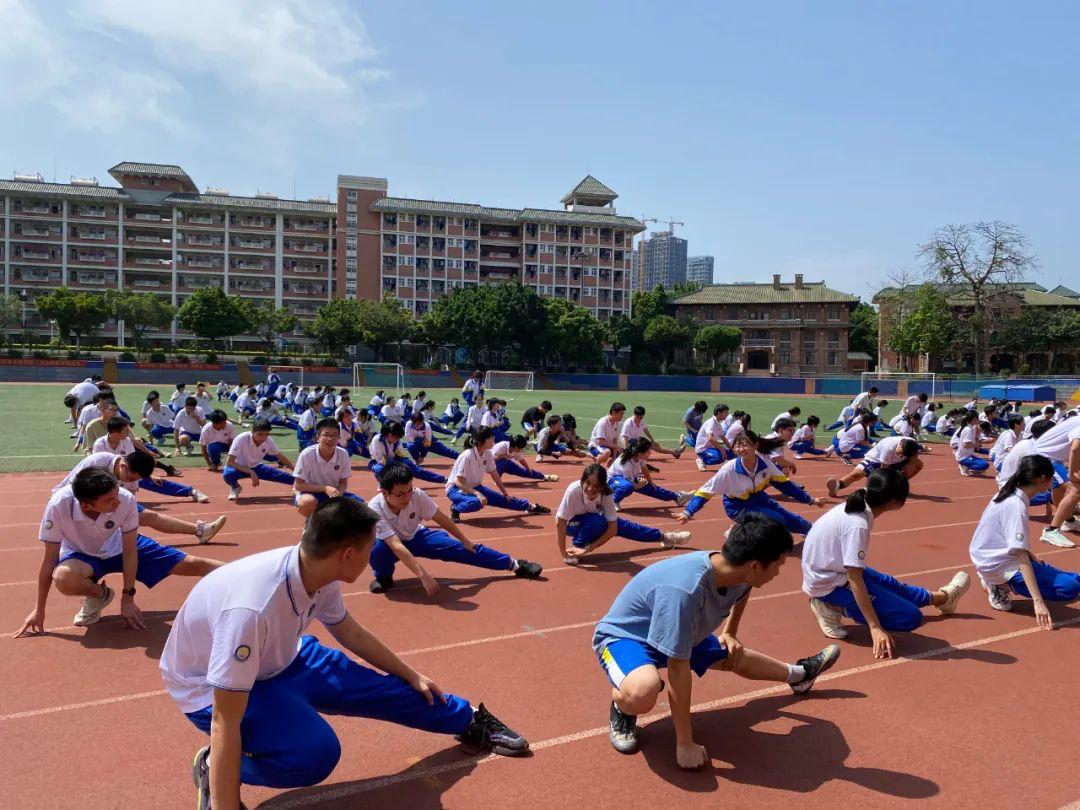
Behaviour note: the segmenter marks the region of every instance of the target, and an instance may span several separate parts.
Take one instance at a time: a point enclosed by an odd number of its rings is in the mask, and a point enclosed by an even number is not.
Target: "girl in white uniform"
[[[635,492],[665,502],[673,502],[678,506],[684,506],[690,499],[690,493],[683,491],[677,492],[669,490],[654,483],[648,470],[647,461],[652,449],[652,442],[647,438],[642,436],[630,440],[625,448],[615,459],[610,466],[608,478],[608,485],[612,492],[612,496],[616,505]]]
[[[961,475],[968,476],[987,470],[990,466],[987,460],[980,458],[976,455],[977,450],[980,445],[980,433],[978,425],[979,417],[975,411],[967,411],[961,420],[959,429],[951,442]]]

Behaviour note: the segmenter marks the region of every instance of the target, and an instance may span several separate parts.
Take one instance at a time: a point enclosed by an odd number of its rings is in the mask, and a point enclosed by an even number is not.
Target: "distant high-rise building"
[[[656,232],[652,237],[641,242],[642,254],[641,258],[642,266],[641,272],[644,290],[652,290],[657,286],[670,287],[687,279],[687,240],[677,237],[670,231]]]
[[[713,284],[714,256],[696,256],[687,259],[687,264],[686,281],[706,285]]]

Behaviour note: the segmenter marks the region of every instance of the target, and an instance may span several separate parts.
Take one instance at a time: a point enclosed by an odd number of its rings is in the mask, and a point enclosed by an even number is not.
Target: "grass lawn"
[[[802,419],[811,414],[821,417],[823,425],[831,423],[844,405],[842,398],[781,397],[749,394],[713,394],[669,392],[635,392],[538,390],[534,392],[513,391],[493,392],[508,400],[512,422],[516,428],[521,412],[543,399],[550,400],[558,413],[572,412],[577,418],[579,435],[587,438],[596,419],[605,414],[613,400],[623,401],[630,409],[639,404],[647,409],[646,419],[656,439],[667,446],[673,446],[681,432],[682,416],[688,406],[698,399],[704,399],[711,408],[718,402],[725,402],[734,409],[748,410],[753,416],[752,428],[760,433],[767,432],[774,416],[796,404],[802,408]],[[71,452],[74,441],[68,438],[72,427],[61,422],[67,415],[61,401],[68,388],[54,384],[0,384],[0,472],[68,471],[80,456]],[[151,385],[115,385],[119,404],[137,421],[146,394]],[[429,389],[428,396],[436,400],[439,414],[450,397],[458,394],[456,389]],[[289,432],[278,428],[275,433],[283,450],[295,456],[296,445]],[[354,404],[366,404],[375,389],[360,389],[352,394]],[[166,400],[174,385],[164,378],[156,388]],[[190,466],[202,463],[200,458],[180,458],[177,466]],[[896,413],[901,403],[891,401],[885,412],[890,416]],[[229,402],[222,406],[232,419],[236,413]],[[819,429],[819,445],[829,438]]]

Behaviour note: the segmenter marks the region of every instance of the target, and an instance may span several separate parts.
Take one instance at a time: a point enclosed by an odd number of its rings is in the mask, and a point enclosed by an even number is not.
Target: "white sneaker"
[[[233,501],[237,501],[241,493],[241,487],[237,486],[232,486],[234,487],[230,487],[230,492],[228,496],[228,500]]]
[[[969,477],[974,474],[966,467],[960,466],[959,468],[959,472],[961,476]]]
[[[209,522],[205,522],[201,520],[196,521],[196,534],[199,544],[207,544],[217,534],[224,525],[227,519],[223,514],[213,521]]]
[[[674,531],[672,532],[664,532],[661,543],[663,548],[667,549],[671,549],[689,540],[691,536],[690,531]]]
[[[1075,548],[1076,544],[1065,536],[1060,529],[1048,527],[1043,529],[1040,538],[1041,541],[1050,545],[1061,548]]]
[[[842,639],[847,637],[847,631],[842,627],[843,611],[817,598],[811,598],[809,602],[811,610],[815,617],[823,634],[827,637],[835,639]]]
[[[1003,611],[1011,611],[1012,605],[1012,596],[1008,585],[990,585],[980,576],[980,584],[987,594],[989,603],[994,610]]]
[[[850,466],[854,466],[854,463],[851,457],[847,455],[842,455],[841,460],[845,465]]]
[[[115,596],[115,591],[103,583],[104,597],[84,597],[80,610],[74,615],[73,624],[80,627],[92,625],[100,620],[103,609],[109,605]]]
[[[947,601],[937,609],[944,615],[950,615],[954,613],[961,597],[966,593],[970,586],[970,577],[965,571],[959,571],[954,576],[942,589],[947,597]]]
[[[621,511],[621,507],[620,503],[616,502],[614,505],[614,509],[616,513],[620,513]]]
[[[1061,528],[1063,531],[1080,532],[1080,518],[1074,516],[1064,522]]]
[[[696,460],[696,465],[698,470],[703,472],[707,472],[707,467],[704,461],[699,457]]]
[[[797,454],[793,454],[794,459],[797,460],[802,460],[803,458],[803,454],[799,453],[795,453]]]
[[[681,491],[677,493],[677,497],[675,502],[677,507],[681,507],[688,503],[692,497],[692,493],[685,491]]]
[[[193,489],[191,496],[192,500],[197,503],[209,503],[210,499],[206,494],[201,491],[197,489]]]
[[[554,474],[545,474],[544,480],[548,482],[556,482],[559,480],[559,476]]]

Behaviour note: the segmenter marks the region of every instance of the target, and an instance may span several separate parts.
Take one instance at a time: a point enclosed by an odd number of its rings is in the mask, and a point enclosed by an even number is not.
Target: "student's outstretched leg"
[[[914,631],[924,622],[921,608],[931,605],[933,600],[931,592],[923,588],[904,583],[889,575],[866,567],[863,574],[865,584],[882,627],[887,631]],[[827,603],[840,608],[854,621],[860,624],[868,624],[856,602],[850,586],[842,586],[821,599]]]
[[[676,502],[679,498],[679,494],[653,483],[647,483],[645,486],[637,490],[638,493],[661,501],[670,502]]]
[[[193,487],[168,480],[157,480],[150,478],[141,478],[138,483],[139,488],[152,492],[172,497],[183,498],[191,498],[196,490]]]
[[[536,480],[541,481],[545,480],[545,474],[533,469],[528,469],[512,459],[503,458],[496,461],[496,468],[500,475],[511,475],[531,480]]]
[[[620,504],[624,499],[634,492],[633,484],[627,479],[621,476],[613,476],[608,479],[609,488],[611,489],[613,499],[616,504]]]
[[[485,506],[476,495],[466,493],[456,486],[452,486],[450,490],[447,494],[452,506],[452,512],[465,513],[479,511]]]
[[[487,486],[481,485],[476,487],[476,490],[484,494],[488,501],[488,505],[514,511],[528,511],[531,505],[529,501],[522,498],[513,497],[507,498],[500,492]]]
[[[439,473],[421,467],[410,459],[401,459],[400,461],[411,470],[415,478],[432,483],[438,483],[443,484],[447,481],[446,477]]]
[[[1042,597],[1048,601],[1070,602],[1076,600],[1080,594],[1080,574],[1063,571],[1041,561],[1033,561],[1032,566]],[[1017,572],[1008,582],[1015,594],[1028,598],[1031,596],[1021,573]]]
[[[491,570],[508,571],[514,568],[514,560],[508,555],[481,544],[474,544],[474,551],[467,550],[458,540],[442,530],[426,528],[421,528],[405,545],[413,555],[417,557],[457,563]]]
[[[601,515],[593,513],[586,513],[572,518],[567,524],[567,534],[571,539],[572,544],[577,547],[584,548],[589,546],[607,531],[608,521]]]
[[[750,500],[749,504],[732,519],[738,520],[744,515],[751,512],[765,516],[781,524],[793,534],[807,535],[812,527],[811,521],[786,509],[774,500],[770,498],[759,498]]]
[[[662,542],[664,534],[658,529],[621,518],[617,518],[617,527],[616,534],[621,537],[640,542]]]

